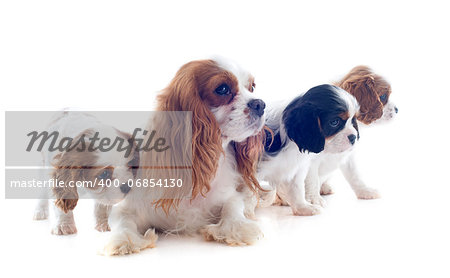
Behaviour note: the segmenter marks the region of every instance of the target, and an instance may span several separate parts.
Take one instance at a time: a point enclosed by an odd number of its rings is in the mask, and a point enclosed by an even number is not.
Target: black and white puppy
[[[343,89],[332,85],[325,84],[310,89],[303,95],[297,97],[288,103],[279,103],[267,109],[267,117],[266,124],[274,133],[266,132],[266,138],[265,153],[262,160],[258,166],[258,178],[267,181],[272,189],[271,193],[263,197],[262,205],[272,203],[276,194],[291,207],[294,215],[312,215],[320,213],[324,201],[320,195],[320,186],[335,169],[341,168],[347,180],[351,183],[354,190],[370,190],[360,183],[352,183],[351,180],[357,179],[357,173],[352,173],[352,164],[347,164],[347,160],[359,138],[358,126],[356,118],[359,110],[359,106],[355,98]]]

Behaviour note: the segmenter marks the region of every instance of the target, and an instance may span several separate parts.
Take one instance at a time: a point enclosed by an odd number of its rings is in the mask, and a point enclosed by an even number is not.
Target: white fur
[[[397,109],[395,103],[389,99],[385,106],[384,104],[383,111],[383,113],[381,118],[377,120],[373,123],[370,125],[376,124],[385,123],[389,122],[396,117],[397,112],[396,109]]]

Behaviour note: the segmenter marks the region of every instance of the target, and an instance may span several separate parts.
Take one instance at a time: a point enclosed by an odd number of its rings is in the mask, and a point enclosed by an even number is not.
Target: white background
[[[97,255],[96,250],[108,236],[94,231],[91,207],[89,201],[81,202],[75,213],[79,233],[74,236],[58,237],[50,235],[48,221],[31,222],[32,204],[31,200],[5,200],[3,191],[0,205],[1,273],[9,275],[76,277],[143,276],[192,276],[353,277],[449,277],[450,250],[448,157],[449,65],[449,11],[444,1],[395,1],[309,1],[305,4],[298,1],[162,1],[158,4],[144,1],[22,1],[1,1],[0,8],[0,85],[2,110],[58,110],[67,106],[98,110],[151,110],[157,91],[165,87],[181,65],[191,60],[218,54],[232,58],[248,68],[256,78],[258,96],[267,101],[292,97],[315,85],[334,81],[358,64],[368,64],[391,82],[399,113],[393,124],[362,130],[358,153],[359,160],[366,182],[382,191],[383,199],[372,201],[358,201],[338,172],[333,182],[336,194],[326,198],[328,204],[322,215],[311,217],[294,217],[286,207],[275,207],[259,210],[258,215],[265,237],[253,247],[233,247],[205,242],[201,238],[161,237],[157,248],[127,257],[109,258]],[[5,119],[0,119],[2,133]]]

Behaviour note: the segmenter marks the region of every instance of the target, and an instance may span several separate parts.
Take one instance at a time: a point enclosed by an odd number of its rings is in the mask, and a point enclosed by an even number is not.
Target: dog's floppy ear
[[[191,144],[192,152],[184,157],[180,155],[183,151],[177,152],[176,157],[169,157],[165,158],[172,164],[175,159],[180,161],[183,165],[188,164],[192,165],[192,177],[185,177],[192,180],[192,187],[188,187],[178,188],[178,192],[166,190],[162,198],[155,203],[157,207],[160,206],[167,212],[172,206],[176,207],[181,197],[186,197],[188,188],[192,188],[192,200],[198,195],[205,196],[210,189],[210,183],[213,179],[218,168],[220,155],[224,152],[221,143],[221,134],[219,124],[201,96],[198,87],[196,75],[196,69],[202,66],[211,64],[213,62],[208,60],[191,62],[181,67],[166,89],[157,97],[157,111],[191,111],[191,117],[188,118],[172,119],[175,123],[165,124],[168,118],[162,118],[159,124],[154,124],[157,130],[168,130],[166,135],[162,136],[166,138],[187,138],[188,134],[192,137]],[[144,152],[142,156],[144,162],[148,161],[148,155]],[[190,123],[191,129],[185,126]],[[163,153],[158,156],[162,157]],[[167,126],[172,126],[168,129]]]
[[[70,168],[62,166],[64,161],[68,158],[64,157],[64,152],[55,156],[54,163],[55,170],[53,172],[53,179],[64,182],[65,184],[57,185],[52,189],[56,199],[55,201],[55,205],[66,213],[75,208],[77,204],[78,200],[78,194],[77,189],[75,185],[69,187],[69,183],[73,178]]]
[[[52,174],[53,178],[59,182],[64,182],[59,185],[55,185],[52,189],[56,199],[55,205],[66,213],[76,207],[79,197],[77,189],[76,182],[85,180],[85,172],[94,165],[97,158],[94,152],[91,152],[86,149],[86,138],[93,135],[94,131],[90,129],[87,129],[74,138],[64,151],[56,155],[55,156],[52,162],[54,169]]]
[[[264,148],[265,138],[265,134],[263,129],[256,135],[249,137],[243,142],[233,142],[233,144],[237,166],[237,169],[242,176],[245,185],[251,189],[254,193],[258,190],[265,191],[260,185],[256,177],[256,173],[257,165],[262,155]],[[273,132],[267,127],[263,128],[269,132]]]
[[[365,66],[357,66],[350,71],[343,79],[336,83],[336,85],[347,91],[355,97],[360,105],[360,112],[358,116],[358,120],[366,124],[368,124],[382,117],[383,111],[383,105],[379,98],[377,91],[376,78],[380,79],[380,77],[374,74],[371,69]],[[390,86],[384,81],[387,84],[386,87]]]
[[[283,123],[288,137],[295,142],[301,152],[309,152],[318,153],[324,150],[325,138],[320,127],[320,120],[317,112],[311,103],[304,103],[295,107],[287,107],[283,114]]]

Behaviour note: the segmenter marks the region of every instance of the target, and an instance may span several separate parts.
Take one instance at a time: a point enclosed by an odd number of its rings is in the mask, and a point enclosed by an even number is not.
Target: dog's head
[[[129,134],[124,133],[108,126],[98,126],[98,128],[85,130],[68,143],[65,150],[54,157],[52,164],[54,168],[53,173],[53,177],[63,184],[53,187],[53,192],[56,198],[55,204],[65,212],[74,209],[78,201],[80,191],[106,205],[111,205],[121,201],[130,190],[132,181],[135,177],[137,168],[139,164],[139,153],[136,151],[134,141]],[[120,151],[117,147],[107,150],[99,148],[100,140],[95,141],[94,138],[106,138],[112,141],[123,142],[121,146],[125,147],[129,143],[132,147],[131,152],[127,155],[125,151]]]
[[[366,66],[357,66],[350,71],[343,79],[336,83],[336,85],[342,88],[354,96],[360,104],[360,113],[357,119],[361,122],[368,125],[375,122],[389,121],[398,113],[398,109],[390,99],[391,92],[392,92],[390,84],[381,76],[373,72],[373,70]]]
[[[358,105],[355,98],[340,88],[330,85],[321,85],[310,89],[305,94],[295,99],[284,109],[282,119],[284,128],[287,135],[291,140],[295,142],[301,152],[305,152],[319,153],[323,151],[331,153],[339,153],[351,149],[359,138],[358,125],[356,119],[358,111]]]

